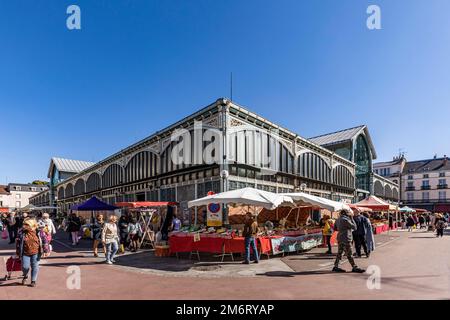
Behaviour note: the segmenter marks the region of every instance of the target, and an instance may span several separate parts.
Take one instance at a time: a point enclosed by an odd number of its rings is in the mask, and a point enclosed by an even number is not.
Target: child
[[[446,228],[446,223],[444,219],[440,217],[436,223],[436,229],[437,233],[436,236],[439,237],[443,237],[443,233],[445,228]]]

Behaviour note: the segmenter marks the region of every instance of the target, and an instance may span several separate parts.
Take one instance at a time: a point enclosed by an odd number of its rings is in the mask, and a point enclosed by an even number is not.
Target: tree
[[[32,184],[39,185],[48,185],[49,182],[46,181],[36,180],[32,182]]]

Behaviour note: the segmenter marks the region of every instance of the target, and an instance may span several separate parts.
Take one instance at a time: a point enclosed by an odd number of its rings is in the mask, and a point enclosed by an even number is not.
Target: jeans
[[[106,244],[106,260],[112,262],[113,262],[115,256],[118,250],[118,244],[116,240]]]
[[[259,261],[259,257],[257,248],[256,243],[256,239],[253,237],[245,237],[245,261],[250,261],[250,245],[252,249],[254,254],[255,260],[256,261],[258,262]]]
[[[31,281],[36,281],[37,279],[39,269],[39,265],[38,254],[33,254],[35,255],[29,256],[23,255],[22,260],[22,270],[24,278],[28,277],[28,274],[31,266]]]

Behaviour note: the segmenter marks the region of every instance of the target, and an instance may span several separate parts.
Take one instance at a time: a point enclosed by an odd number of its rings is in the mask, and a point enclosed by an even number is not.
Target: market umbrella
[[[411,208],[407,206],[403,207],[398,210],[403,213],[412,213],[416,212],[416,210]]]
[[[394,211],[398,209],[398,207],[387,202],[373,195],[372,195],[367,198],[361,201],[356,203],[355,205],[365,207],[367,207],[375,211]]]
[[[110,205],[100,200],[96,197],[95,196],[81,204],[77,205],[71,207],[72,210],[83,211],[113,211],[120,208],[112,205]]]
[[[20,209],[20,211],[25,212],[29,212],[35,210],[36,210],[37,207],[32,204],[28,204],[28,205]]]
[[[296,205],[301,206],[311,206],[329,210],[329,211],[334,212],[342,210],[346,210],[350,211],[351,209],[349,205],[343,202],[339,202],[324,198],[305,193],[299,192],[301,193],[283,193],[279,195],[287,196],[293,199]]]
[[[271,210],[275,209],[280,206],[294,206],[294,202],[292,198],[288,196],[248,187],[241,189],[224,192],[208,196],[188,202],[188,207],[202,206],[214,203],[229,204],[238,204],[262,207]]]

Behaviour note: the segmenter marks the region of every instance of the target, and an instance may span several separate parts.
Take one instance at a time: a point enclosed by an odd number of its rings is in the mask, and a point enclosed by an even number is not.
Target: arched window
[[[108,188],[113,187],[119,185],[123,183],[123,172],[122,167],[117,164],[111,164],[105,171],[102,177],[102,187],[104,188]]]
[[[66,198],[68,198],[73,197],[74,191],[73,186],[70,182],[66,187],[66,192],[65,190]]]
[[[371,155],[366,139],[363,135],[359,135],[356,140],[355,154],[356,172],[356,188],[368,191],[370,190],[370,183],[371,163],[372,159]]]
[[[100,189],[101,187],[101,178],[99,174],[97,173],[92,173],[88,178],[86,184],[86,192],[88,193],[96,191]]]
[[[65,196],[64,191],[64,187],[60,187],[58,190],[58,200],[60,200],[64,199]]]
[[[393,198],[394,200],[398,200],[399,198],[399,193],[397,188],[393,188]]]
[[[386,185],[385,188],[385,197],[391,199],[393,196],[392,190],[390,186],[388,185]]]
[[[329,183],[331,179],[331,170],[327,163],[319,156],[313,153],[308,152],[300,155],[297,160],[298,167],[297,172],[300,176],[307,178],[324,182]]]
[[[349,188],[354,188],[354,178],[349,169],[344,166],[340,165],[339,165],[333,169],[333,178],[334,184],[344,187]]]
[[[76,195],[80,195],[85,193],[85,184],[84,180],[80,178],[76,181],[74,189],[74,194]]]
[[[148,151],[144,151],[139,153],[132,157],[128,163],[125,168],[125,182],[133,182],[150,178],[157,175],[156,169],[157,165],[157,156],[153,153]]]
[[[374,191],[375,195],[380,196],[384,196],[385,192],[384,188],[381,182],[377,180],[376,182],[375,180],[374,187]]]

